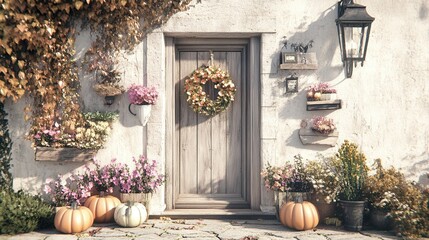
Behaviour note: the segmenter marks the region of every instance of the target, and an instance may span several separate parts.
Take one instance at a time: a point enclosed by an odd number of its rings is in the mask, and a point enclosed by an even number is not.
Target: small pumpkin
[[[54,225],[57,230],[63,233],[78,233],[82,232],[86,230],[92,226],[94,220],[92,212],[86,207],[82,206],[78,207],[76,201],[68,207],[61,207],[57,212],[54,219]]]
[[[319,222],[319,218],[318,213],[316,207],[312,203],[305,201],[300,202],[296,202],[290,201],[291,202],[284,203],[281,208],[279,214],[280,222],[285,226],[298,230],[309,230],[315,228]]]
[[[127,203],[123,203],[116,207],[114,214],[114,219],[117,224],[124,227],[136,227],[140,225],[146,221],[147,217],[147,213],[146,209],[144,205],[140,203],[129,202]]]
[[[101,193],[100,195],[95,195],[90,197],[85,201],[84,205],[90,209],[94,216],[94,221],[98,223],[104,223],[113,221],[115,208],[120,204],[120,200],[117,198],[113,196],[109,195],[105,195]]]

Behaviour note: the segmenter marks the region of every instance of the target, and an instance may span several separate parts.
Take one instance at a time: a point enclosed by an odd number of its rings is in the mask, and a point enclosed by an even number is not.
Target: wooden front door
[[[174,161],[176,166],[174,194],[174,208],[250,208],[249,202],[248,177],[248,164],[246,160],[246,90],[246,47],[225,47],[213,45],[211,46],[177,47],[175,57],[175,97],[176,141]],[[213,51],[214,65],[228,71],[237,89],[234,102],[230,104],[227,110],[216,115],[208,117],[194,112],[187,103],[184,91],[184,82],[187,76],[203,64],[207,65],[210,59],[210,51]],[[206,92],[215,99],[213,85],[206,84]]]

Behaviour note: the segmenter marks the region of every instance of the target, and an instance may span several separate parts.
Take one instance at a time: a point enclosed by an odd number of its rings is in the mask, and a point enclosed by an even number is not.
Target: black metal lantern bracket
[[[372,21],[376,20],[366,12],[366,6],[355,4],[353,0],[341,0],[338,4],[338,18],[336,21],[339,42],[343,64],[344,64],[347,78],[351,78],[353,71],[353,63],[357,66],[357,62],[361,62],[361,67],[366,57],[366,55]]]

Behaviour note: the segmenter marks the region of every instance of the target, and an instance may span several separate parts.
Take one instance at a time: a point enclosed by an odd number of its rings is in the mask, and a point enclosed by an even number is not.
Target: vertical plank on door
[[[212,148],[211,127],[211,117],[206,116],[202,114],[197,114],[197,132],[198,140],[197,144],[198,152],[197,150],[198,155],[197,159],[198,169],[197,173],[198,177],[198,194],[211,194],[211,181],[212,161],[212,157],[211,152]],[[206,64],[210,57],[209,52],[198,52],[198,67],[202,66],[202,64]],[[205,85],[209,85],[208,81]]]
[[[180,182],[180,193],[197,193],[197,177],[195,173],[198,171],[197,166],[197,114],[191,109],[186,101],[186,97],[184,93],[184,83],[185,79],[197,66],[196,58],[197,59],[196,52],[180,52],[180,90],[179,94],[181,95],[180,100],[180,108],[177,110],[180,111],[180,141],[179,146],[181,150],[180,153],[180,173],[181,177]]]
[[[218,194],[222,193],[226,193],[226,189],[227,181],[226,183],[227,153],[227,140],[226,140],[229,136],[226,135],[227,116],[225,112],[222,112],[212,117],[212,149],[213,147],[212,156],[213,165],[212,180],[212,192]],[[214,65],[223,69],[226,70],[226,52],[214,52]]]
[[[232,193],[241,194],[242,188],[242,160],[242,142],[241,137],[242,127],[242,97],[243,89],[242,85],[244,84],[242,80],[241,52],[227,52],[227,68],[237,90],[234,101],[231,105],[227,112],[228,123],[227,126],[228,135],[227,154],[227,193]]]

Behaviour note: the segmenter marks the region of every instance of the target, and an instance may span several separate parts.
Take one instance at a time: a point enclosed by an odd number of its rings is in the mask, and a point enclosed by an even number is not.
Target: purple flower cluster
[[[141,156],[137,159],[132,159],[135,164],[135,168],[132,170],[127,166],[123,169],[122,173],[119,177],[119,185],[121,193],[151,193],[155,191],[165,180],[165,176],[157,171],[157,163],[155,160],[149,161],[145,156]]]
[[[93,171],[86,166],[87,172],[83,176],[84,180],[92,184],[98,192],[112,193],[114,187],[119,185],[119,180],[118,176],[120,176],[122,172],[126,165],[121,163],[116,163],[116,159],[112,159],[110,164],[102,166],[96,161],[93,161],[96,167]]]
[[[33,137],[37,146],[51,146],[55,145],[55,143],[61,140],[61,135],[60,126],[56,121],[55,124],[48,129],[42,129],[37,132]]]
[[[93,186],[91,182],[85,182],[83,175],[73,174],[66,178],[63,182],[61,174],[54,180],[53,179],[47,180],[44,186],[44,192],[49,195],[51,201],[57,206],[62,206],[69,205],[73,202],[76,201],[79,205],[83,205],[85,201],[91,194],[91,190]]]
[[[158,97],[158,93],[156,89],[153,87],[147,87],[140,85],[136,85],[134,84],[129,87],[128,92],[128,97],[131,104],[140,105],[154,105]]]
[[[135,167],[131,170],[127,164],[121,163],[117,163],[116,159],[112,159],[110,163],[101,167],[98,161],[94,161],[95,169],[91,170],[87,165],[85,173],[81,174],[73,174],[63,182],[60,174],[56,180],[48,180],[44,186],[44,192],[49,195],[52,202],[57,206],[70,205],[74,200],[82,205],[91,194],[93,188],[99,192],[113,193],[114,187],[118,186],[121,193],[152,193],[165,182],[165,176],[157,171],[157,164],[156,160],[149,161],[146,157],[141,156],[137,159],[133,159]]]

